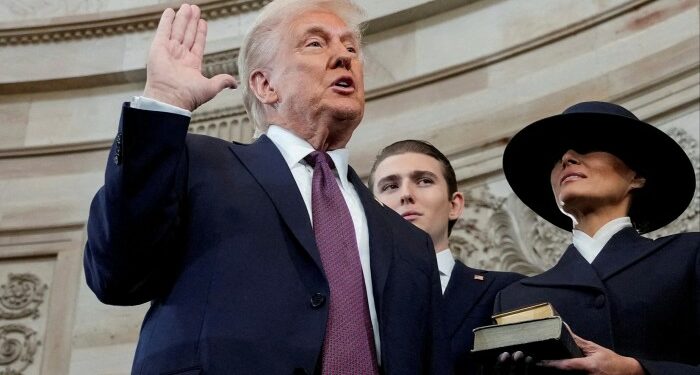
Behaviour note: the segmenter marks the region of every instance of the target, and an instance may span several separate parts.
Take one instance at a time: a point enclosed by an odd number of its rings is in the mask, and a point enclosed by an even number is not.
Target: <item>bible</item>
[[[474,358],[483,363],[494,363],[498,355],[504,352],[511,352],[520,351],[539,360],[550,359],[558,359],[582,357],[584,355],[575,343],[571,334],[561,318],[557,314],[551,304],[545,303],[494,315],[493,317],[497,324],[474,328],[474,346],[471,352]]]

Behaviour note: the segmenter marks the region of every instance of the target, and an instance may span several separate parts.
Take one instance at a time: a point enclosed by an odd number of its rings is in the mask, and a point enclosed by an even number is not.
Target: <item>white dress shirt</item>
[[[625,228],[632,227],[631,219],[628,217],[622,217],[612,220],[607,223],[596,232],[592,238],[585,233],[577,229],[573,229],[572,234],[572,241],[575,247],[584,258],[591,264],[614,234]]]
[[[440,279],[442,289],[442,293],[444,294],[450,279],[452,271],[455,265],[455,261],[454,257],[449,248],[447,248],[437,253],[436,256]]]
[[[358,194],[354,187],[347,179],[349,154],[345,148],[327,152],[335,164],[336,179],[349,210],[353,221],[364,279],[369,310],[374,336],[377,358],[381,362],[380,340],[377,315],[373,293],[369,251],[369,238],[367,220]],[[279,150],[291,172],[304,201],[310,219],[312,220],[311,201],[312,178],[313,168],[303,160],[307,155],[315,150],[309,143],[284,128],[272,124],[268,129],[266,134]],[[178,114],[191,117],[190,111],[152,99],[136,95],[131,102],[131,107],[137,109],[158,111]]]

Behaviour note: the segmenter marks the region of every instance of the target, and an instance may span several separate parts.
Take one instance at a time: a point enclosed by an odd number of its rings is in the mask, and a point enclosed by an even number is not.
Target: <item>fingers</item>
[[[217,93],[227,88],[235,89],[238,85],[234,77],[230,75],[226,74],[220,74],[215,76],[210,79],[211,90]]]
[[[579,358],[559,360],[544,360],[537,363],[538,366],[549,367],[558,369],[563,370],[589,370],[591,367],[589,358],[583,357],[585,358]]]
[[[190,51],[201,59],[203,57],[206,41],[207,29],[208,29],[206,21],[202,19],[199,19],[196,32],[195,38],[193,44]]]
[[[175,15],[174,21],[172,25],[171,35],[171,39],[181,43],[183,42],[186,30],[192,13],[191,8],[189,4],[182,4],[181,6]]]
[[[175,17],[175,12],[172,8],[167,8],[161,16],[156,32],[155,37],[156,39],[167,40],[170,38],[173,21]]]
[[[190,15],[184,35],[183,45],[187,50],[191,49],[195,40],[199,26],[198,27],[201,13],[200,8],[195,5],[190,6],[191,11]]]

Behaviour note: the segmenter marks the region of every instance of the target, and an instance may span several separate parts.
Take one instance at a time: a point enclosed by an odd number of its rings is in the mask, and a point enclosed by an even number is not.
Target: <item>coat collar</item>
[[[597,272],[602,280],[606,280],[618,273],[623,271],[634,264],[663,247],[671,238],[660,239],[655,241],[641,236],[634,228],[625,228],[614,235],[603,248],[601,252],[593,261],[592,265]]]
[[[348,177],[357,192],[364,209],[368,227],[370,242],[370,264],[372,275],[373,290],[375,298],[375,302],[378,314],[382,310],[384,290],[393,256],[394,246],[392,231],[386,220],[384,209],[376,200],[353,169],[350,167],[348,171]]]
[[[602,282],[622,271],[658,250],[673,238],[660,239],[655,241],[642,237],[634,228],[625,228],[614,235],[603,248],[591,265],[584,259],[573,245],[570,245],[558,263],[551,269],[537,276],[521,280],[523,284],[530,285],[576,287],[589,287],[603,291],[605,288]]]
[[[457,260],[451,274],[450,280],[443,296],[444,322],[447,335],[452,336],[459,329],[462,323],[492,283],[494,279],[489,277],[487,272],[476,270],[466,266],[461,262]],[[484,278],[479,281],[474,277],[478,275]]]
[[[310,220],[303,198],[297,189],[289,189],[290,186],[297,186],[289,168],[276,168],[271,166],[285,166],[285,160],[273,142],[267,136],[263,135],[254,143],[247,146],[230,145],[234,153],[260,185],[266,192],[277,209],[282,219],[302,246],[306,252],[313,260],[319,270],[323,269]],[[352,168],[348,168],[348,179],[353,185],[359,196],[363,206],[367,220],[370,242],[370,261],[372,276],[373,289],[378,316],[382,306],[383,294],[391,263],[394,244],[391,229],[386,221],[382,207],[378,203]]]
[[[303,199],[298,189],[290,189],[290,186],[296,186],[296,183],[280,152],[271,140],[263,134],[255,143],[245,146],[230,145],[235,156],[239,159],[268,195],[279,213],[282,219],[305,250],[308,255],[312,258],[319,270],[323,270],[321,261],[310,219]]]
[[[601,291],[605,290],[602,282],[592,266],[584,259],[573,245],[570,245],[564,253],[558,263],[549,270],[539,275],[528,278],[522,279],[521,283],[525,285],[544,286],[573,287],[577,287],[592,288]]]

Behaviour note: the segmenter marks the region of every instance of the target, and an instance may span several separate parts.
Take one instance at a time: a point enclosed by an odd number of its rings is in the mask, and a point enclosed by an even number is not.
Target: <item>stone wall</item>
[[[447,154],[455,165],[461,190],[468,196],[467,208],[452,237],[453,251],[469,265],[534,274],[551,267],[569,241],[566,233],[542,221],[516,199],[502,177],[500,160],[505,144],[514,133],[534,120],[560,112],[570,104],[585,100],[616,101],[675,137],[690,155],[698,172],[700,161],[700,5],[698,0],[393,0],[363,1],[369,20],[365,39],[367,103],[365,119],[350,143],[352,165],[365,177],[376,152],[388,143],[405,138],[427,139]],[[100,304],[85,285],[81,260],[87,214],[91,198],[102,183],[108,149],[115,134],[121,102],[141,93],[144,84],[146,51],[160,12],[175,1],[51,0],[7,0],[0,4],[0,243],[0,374],[128,374],[141,320],[148,306],[117,307]],[[197,0],[210,24],[204,73],[237,72],[235,61],[243,34],[266,0]],[[253,133],[237,92],[228,90],[195,112],[189,131],[247,143]],[[700,229],[700,199],[698,195],[683,216],[658,234]]]

